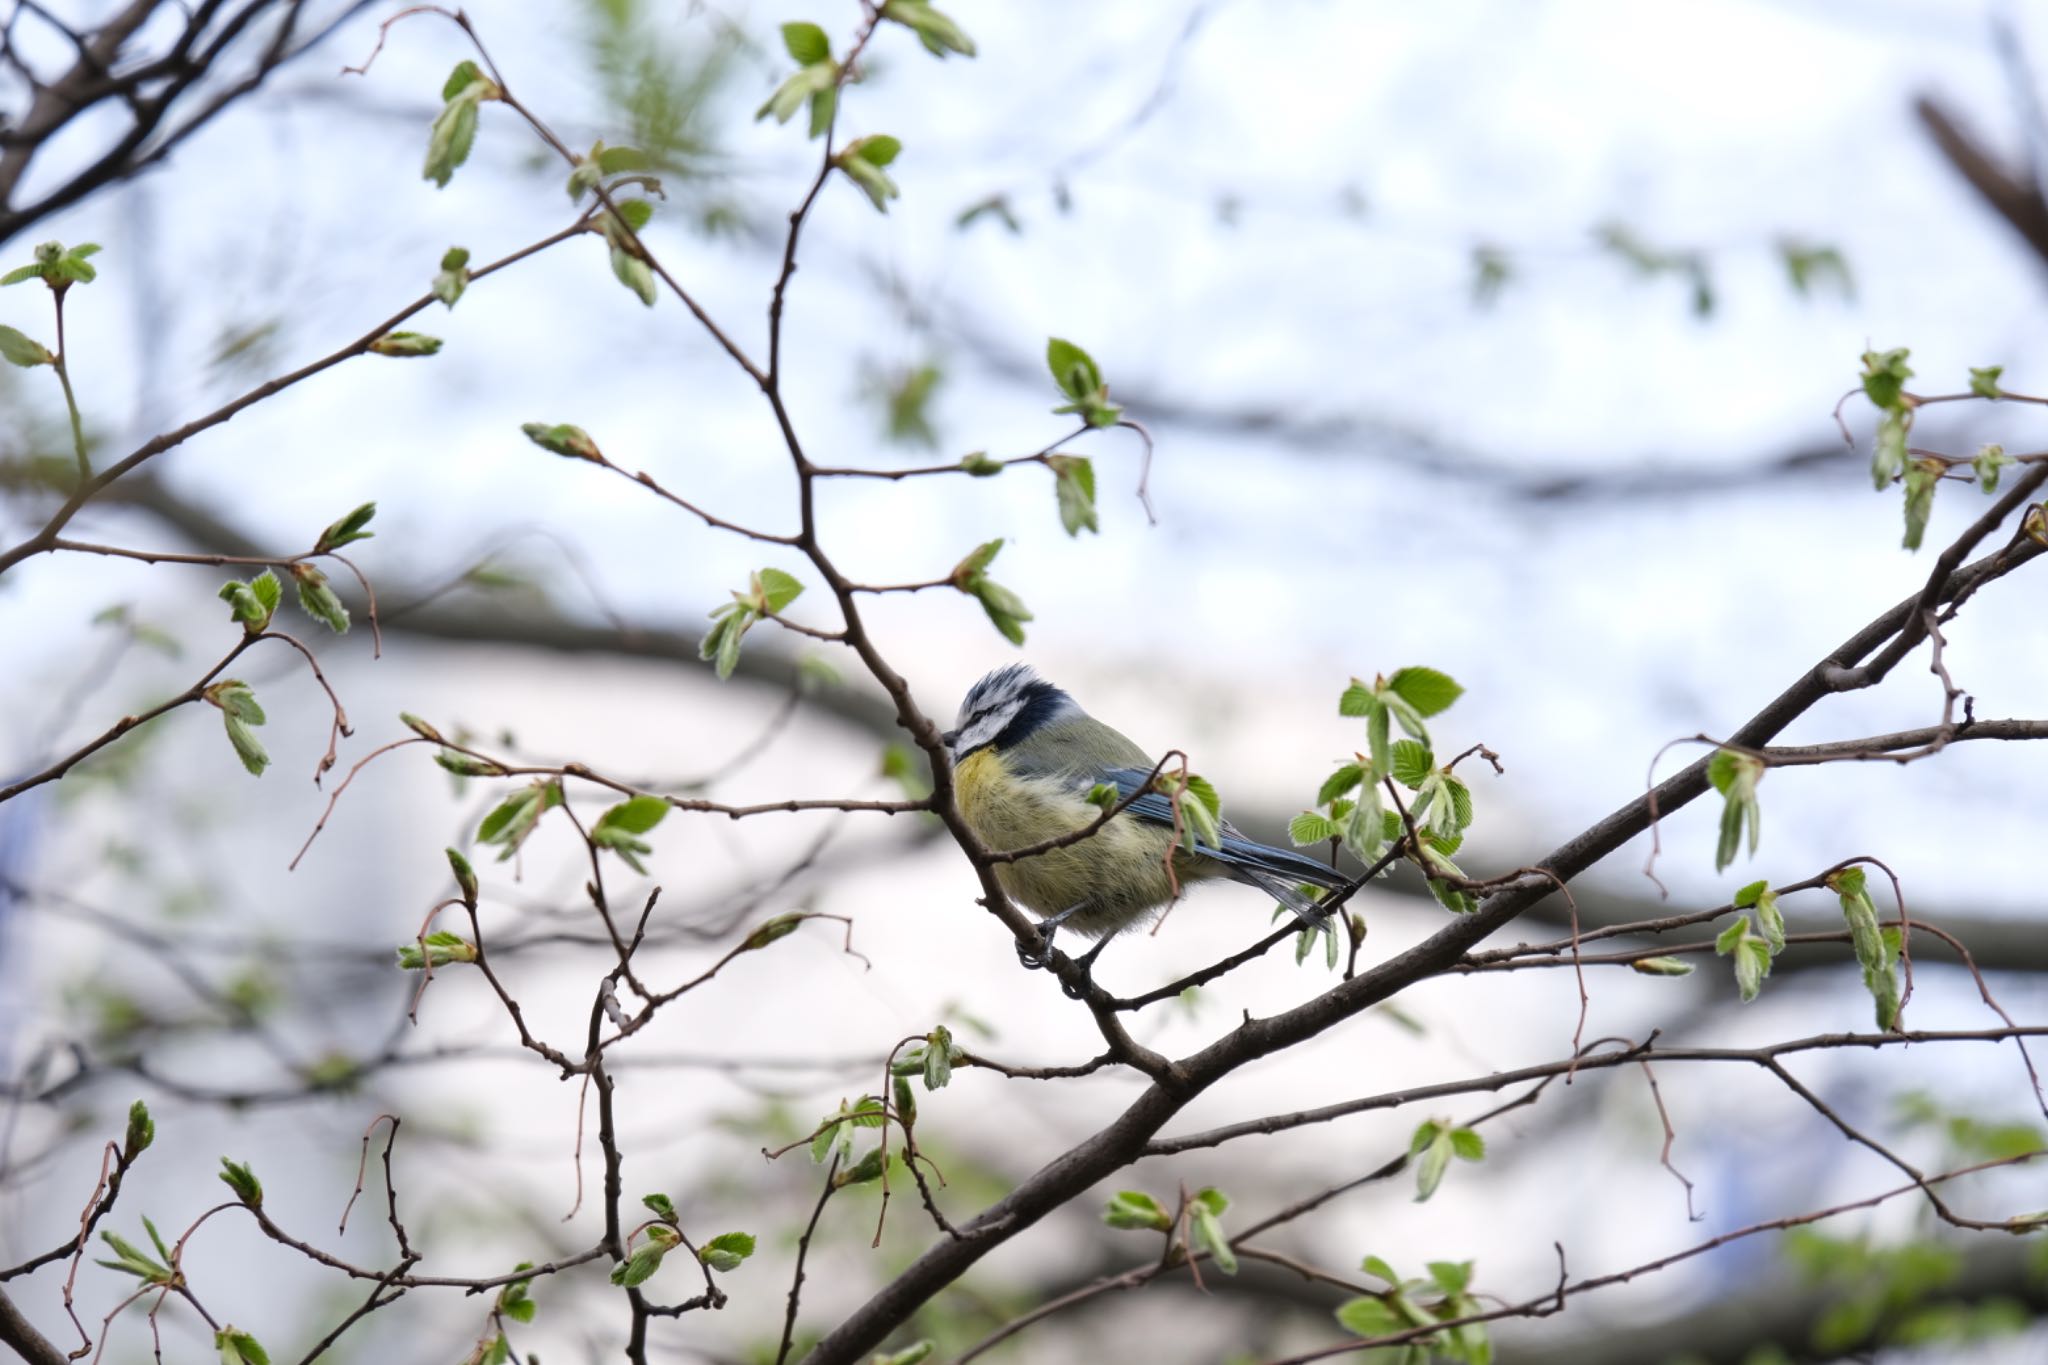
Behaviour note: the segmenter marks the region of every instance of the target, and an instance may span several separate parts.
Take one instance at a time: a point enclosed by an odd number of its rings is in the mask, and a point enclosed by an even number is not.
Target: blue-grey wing
[[[1344,886],[1348,880],[1340,871],[1300,853],[1263,844],[1246,838],[1226,821],[1220,847],[1203,846],[1191,851],[1247,872],[1258,872],[1329,888]],[[1174,816],[1170,799],[1161,793],[1144,789],[1126,808],[1127,813],[1143,821],[1173,826]],[[1152,774],[1149,768],[1128,767],[1105,770],[1095,780],[1116,786],[1120,801],[1145,788]],[[1264,885],[1264,878],[1244,877]]]

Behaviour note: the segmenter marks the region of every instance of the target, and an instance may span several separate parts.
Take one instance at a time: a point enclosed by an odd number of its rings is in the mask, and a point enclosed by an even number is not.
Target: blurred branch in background
[[[167,0],[132,0],[96,27],[73,28],[36,0],[20,0],[0,28],[0,58],[26,102],[17,110],[0,112],[0,243],[40,220],[166,158],[176,147],[369,5],[369,0],[333,0],[323,5],[301,0],[203,0],[190,7]],[[127,125],[105,136],[84,167],[66,169],[55,183],[37,186],[33,198],[20,197],[24,182],[46,146],[102,109],[119,109]],[[40,26],[70,49],[68,64],[38,64],[29,54],[29,29]],[[158,41],[146,56],[128,49],[144,31]]]

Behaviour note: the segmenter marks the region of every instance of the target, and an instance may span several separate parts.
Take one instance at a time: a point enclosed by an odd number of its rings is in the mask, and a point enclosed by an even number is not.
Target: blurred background
[[[1348,679],[1426,663],[1468,688],[1434,728],[1440,753],[1489,744],[1465,866],[1515,868],[1636,795],[1667,741],[1728,731],[1928,572],[1900,546],[1899,493],[1870,491],[1864,399],[1831,416],[1868,347],[1911,346],[1919,392],[1962,391],[1975,365],[2042,392],[2048,5],[2011,3],[991,4],[952,0],[980,55],[935,63],[899,28],[877,38],[839,128],[902,138],[887,216],[835,180],[807,227],[785,335],[786,394],[814,460],[902,467],[1038,450],[1068,428],[1041,360],[1048,334],[1080,342],[1156,441],[1146,518],[1132,433],[1092,434],[1102,532],[1066,536],[1046,471],[827,486],[820,521],[839,565],[869,583],[936,579],[981,541],[1007,539],[994,571],[1035,613],[1019,652],[960,594],[876,599],[874,637],[937,717],[986,669],[1022,657],[1148,749],[1186,748],[1241,825],[1272,841],[1364,737],[1335,707]],[[340,775],[417,714],[501,751],[727,801],[901,794],[890,713],[853,660],[761,626],[728,684],[695,659],[708,612],[773,556],[520,436],[522,422],[576,422],[619,462],[738,522],[794,528],[789,461],[759,394],[669,295],[643,308],[588,238],[549,250],[410,322],[446,342],[431,360],[351,360],[152,461],[81,513],[71,535],[136,548],[289,555],[361,501],[379,508],[357,561],[377,588],[383,636],[306,637],[357,729],[318,790],[330,711],[297,659],[251,655],[273,767],[251,780],[203,706],[178,711],[0,810],[0,1265],[69,1237],[129,1102],[147,1098],[162,1132],[107,1225],[182,1227],[223,1193],[208,1176],[222,1153],[255,1165],[280,1223],[364,1265],[392,1255],[374,1207],[334,1233],[369,1123],[396,1113],[399,1200],[431,1273],[483,1275],[590,1245],[602,1218],[577,1185],[578,1092],[527,1053],[473,973],[418,980],[392,966],[506,784],[452,779],[414,747],[367,766],[293,871]],[[135,108],[107,99],[22,161],[0,151],[2,268],[47,239],[100,242],[99,280],[67,298],[67,354],[97,464],[359,335],[424,290],[451,243],[487,262],[572,222],[559,161],[498,105],[447,189],[416,173],[462,35],[426,17],[398,25],[362,76],[389,6],[244,1],[198,14],[245,24],[131,147]],[[619,905],[663,887],[644,972],[680,983],[770,915],[806,908],[852,919],[811,924],[661,1015],[618,1063],[628,1199],[666,1190],[695,1237],[741,1226],[763,1238],[724,1311],[655,1325],[663,1359],[772,1360],[794,1246],[819,1180],[804,1154],[760,1158],[878,1080],[891,1045],[946,1021],[973,1050],[1026,1065],[1085,1061],[1095,1030],[1049,978],[1022,973],[956,849],[916,818],[671,816]],[[1587,1074],[1489,1127],[1489,1153],[1420,1205],[1407,1175],[1359,1188],[1276,1240],[1318,1265],[1476,1259],[1479,1288],[1516,1302],[1573,1273],[1602,1273],[1896,1181],[1764,1075],[1671,1067],[1658,1077],[1692,1195],[1658,1163],[1665,1130],[1638,1073]],[[468,9],[512,88],[568,142],[646,148],[666,191],[645,240],[740,345],[759,354],[788,211],[815,175],[817,145],[754,112],[789,71],[775,26],[814,19],[844,48],[855,7],[482,0]],[[2048,1265],[2020,1239],[1947,1239],[1904,1201],[1826,1225],[1832,1243],[1757,1237],[1498,1334],[1515,1361],[2041,1360]],[[1655,883],[1639,840],[1587,879],[1580,909],[1603,923],[1716,905],[1753,877],[1792,882],[1858,853],[1885,859],[1919,915],[1970,941],[2009,1013],[2042,1019],[2041,766],[2022,746],[1959,745],[1927,763],[1773,772],[1761,854],[1714,877],[1709,802],[1665,822]],[[49,554],[0,575],[0,786],[185,686],[234,641],[215,569]],[[1445,978],[1203,1095],[1169,1132],[1568,1056],[1579,1003],[1569,971]],[[993,1359],[1262,1359],[1336,1340],[1335,1289],[1255,1270],[1101,1299],[1014,1338]],[[2041,1134],[2018,1054],[1985,1045],[1810,1058],[1798,1073],[1831,1103],[1935,1166]],[[536,1032],[574,1049],[611,950],[587,908],[581,847],[558,821],[485,877],[486,933]],[[1587,1034],[1736,1045],[1868,1026],[1869,1002],[1845,953],[1792,957],[1746,1008],[1719,959],[1684,980],[1594,975]],[[919,1122],[961,1219],[1119,1112],[1138,1085],[1113,1073],[1046,1086],[964,1068]],[[1481,1112],[1374,1113],[1142,1165],[1113,1188],[1222,1187],[1247,1221],[1396,1157],[1419,1121]],[[948,1358],[1027,1307],[1158,1255],[1086,1200],[993,1254],[918,1320]],[[360,1288],[221,1218],[186,1253],[196,1291],[291,1360],[360,1302]],[[2016,581],[1976,599],[1949,634],[1948,666],[1983,716],[2041,715],[2048,658],[2038,595]],[[935,1236],[904,1185],[876,1250],[871,1187],[827,1208],[801,1321],[822,1331]],[[0,369],[0,543],[42,526],[70,440],[50,375]],[[1268,903],[1224,887],[1107,953],[1100,979],[1124,995],[1173,979],[1264,933]],[[1141,1042],[1178,1054],[1326,987],[1328,970],[1283,953],[1140,1021]],[[0,108],[17,130],[84,30],[135,6],[1,2]],[[460,1360],[484,1329],[482,1301],[417,1293],[370,1318],[326,1359]],[[536,1286],[541,1315],[515,1344],[553,1361],[615,1356],[619,1292],[593,1272]],[[1942,695],[1916,659],[1881,689],[1831,700],[1786,736],[1807,743],[1931,724]],[[2028,410],[1971,403],[1928,412],[1917,444],[2037,448]],[[1429,934],[1444,912],[1399,881],[1361,897],[1371,962]],[[1994,1025],[1967,974],[1927,963],[1909,1011],[1922,1029]],[[1986,1217],[2045,1202],[2024,1169],[1958,1196]],[[9,1291],[61,1343],[61,1266]],[[46,291],[0,291],[0,322],[48,339]],[[1980,514],[1981,495],[1952,483],[1936,498],[1930,546]],[[168,5],[136,29],[124,62],[164,52],[187,22]],[[87,1265],[78,1301],[93,1326],[125,1282]],[[1794,927],[1839,927],[1831,897],[1787,901]],[[147,1327],[117,1321],[107,1359],[147,1359]],[[164,1340],[186,1359],[205,1337],[173,1307]],[[835,627],[816,587],[792,615]]]

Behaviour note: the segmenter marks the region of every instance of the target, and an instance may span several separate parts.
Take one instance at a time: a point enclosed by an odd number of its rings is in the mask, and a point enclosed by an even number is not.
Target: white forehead
[[[964,732],[977,717],[1002,713],[1012,717],[1024,699],[1024,691],[1039,680],[1034,671],[1022,665],[1012,665],[987,674],[966,693],[956,719],[956,727]]]

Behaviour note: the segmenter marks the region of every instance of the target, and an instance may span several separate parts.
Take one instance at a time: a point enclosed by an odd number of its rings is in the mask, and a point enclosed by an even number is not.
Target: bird
[[[1080,962],[1085,973],[1112,937],[1139,924],[1192,883],[1223,878],[1254,886],[1273,896],[1309,925],[1321,922],[1317,902],[1300,889],[1303,883],[1330,890],[1348,884],[1342,872],[1299,853],[1254,842],[1224,821],[1218,845],[1200,844],[1183,831],[1167,872],[1167,851],[1176,834],[1171,798],[1149,788],[1155,763],[1128,737],[1091,716],[1066,692],[1021,663],[993,670],[967,690],[953,729],[940,736],[951,758],[958,812],[979,840],[995,852],[1026,847],[1088,827],[1102,818],[1105,808],[1090,801],[1089,794],[1105,784],[1127,805],[1086,838],[994,867],[996,878],[1008,897],[1041,915],[1039,953],[1018,947],[1026,966],[1043,966],[1053,932],[1062,925],[1099,942]]]

